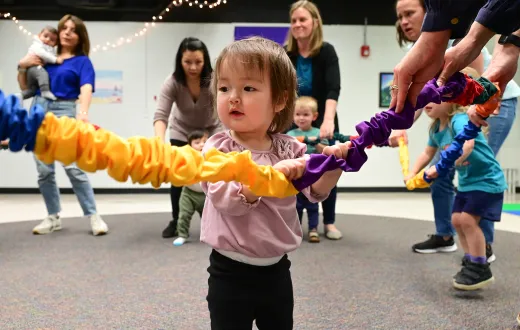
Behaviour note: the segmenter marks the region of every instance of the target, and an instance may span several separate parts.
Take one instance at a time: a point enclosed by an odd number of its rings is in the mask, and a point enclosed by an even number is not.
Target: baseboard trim
[[[169,194],[170,190],[169,188],[154,189],[152,188],[94,188],[95,194]],[[397,193],[410,192],[404,187],[338,187],[337,191],[341,193]],[[39,194],[39,188],[0,188],[0,194]],[[72,188],[60,188],[60,193],[65,194],[73,194]],[[424,189],[417,189],[412,192],[416,193],[430,193],[429,187]],[[520,187],[516,187],[516,193],[520,193]]]

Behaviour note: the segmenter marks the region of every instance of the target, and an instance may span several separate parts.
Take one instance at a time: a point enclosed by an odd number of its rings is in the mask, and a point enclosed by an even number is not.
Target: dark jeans
[[[333,224],[335,223],[335,210],[337,195],[337,186],[335,186],[330,192],[330,193],[327,199],[322,202],[323,216],[323,221],[324,225]]]
[[[296,207],[300,223],[302,225],[303,211],[305,208],[307,212],[308,222],[308,227],[309,231],[317,228],[319,223],[319,207],[318,203],[313,203],[308,200],[308,198],[301,192],[297,194],[297,198]]]
[[[176,187],[172,185],[170,190],[170,194],[172,210],[172,218],[176,225],[178,219],[179,211],[179,203],[182,190],[182,187]],[[181,147],[187,145],[187,142],[174,139],[171,139],[170,142],[172,146],[176,146]]]
[[[258,330],[293,330],[293,319],[294,301],[292,281],[290,271],[291,263],[286,255],[276,264],[268,266],[255,266],[232,260],[213,250],[210,256],[210,265],[207,270],[210,275],[208,281],[209,288],[207,298],[212,330],[251,330],[255,319]]]

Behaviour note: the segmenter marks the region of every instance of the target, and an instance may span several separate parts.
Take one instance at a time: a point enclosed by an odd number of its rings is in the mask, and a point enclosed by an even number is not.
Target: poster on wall
[[[122,71],[116,70],[100,70],[96,72],[95,91],[92,98],[92,104],[121,104],[123,99],[123,75]]]
[[[391,99],[390,86],[392,85],[394,76],[393,73],[385,72],[381,72],[379,76],[379,107],[382,108],[389,108],[390,106]]]
[[[262,26],[236,26],[234,32],[234,39],[235,41],[254,36],[258,36],[266,38],[276,42],[283,46],[287,37],[289,31],[289,27]]]

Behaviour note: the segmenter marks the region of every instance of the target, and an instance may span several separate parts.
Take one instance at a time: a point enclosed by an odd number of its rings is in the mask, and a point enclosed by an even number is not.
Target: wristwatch
[[[509,35],[501,35],[501,36],[498,41],[499,44],[512,44],[520,48],[520,37],[517,36],[513,34]]]

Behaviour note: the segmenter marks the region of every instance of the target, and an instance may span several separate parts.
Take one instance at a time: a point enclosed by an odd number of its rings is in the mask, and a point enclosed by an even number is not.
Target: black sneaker
[[[433,235],[429,235],[429,239],[423,242],[415,244],[412,247],[413,252],[429,254],[427,253],[448,252],[454,252],[457,250],[457,246],[452,236],[449,240],[444,240],[442,236]]]
[[[461,290],[469,291],[481,289],[495,281],[490,268],[489,263],[484,264],[474,263],[470,261],[467,261],[465,266],[461,270],[459,273],[457,273],[453,281],[454,288]]]
[[[492,247],[490,244],[486,244],[486,254],[487,262],[490,263],[494,262],[496,259],[496,257],[493,252]],[[466,256],[463,256],[462,261],[462,266],[465,266],[468,260]]]
[[[162,235],[163,238],[172,238],[178,236],[177,227],[177,220],[173,220],[169,222],[167,227],[163,230]]]

